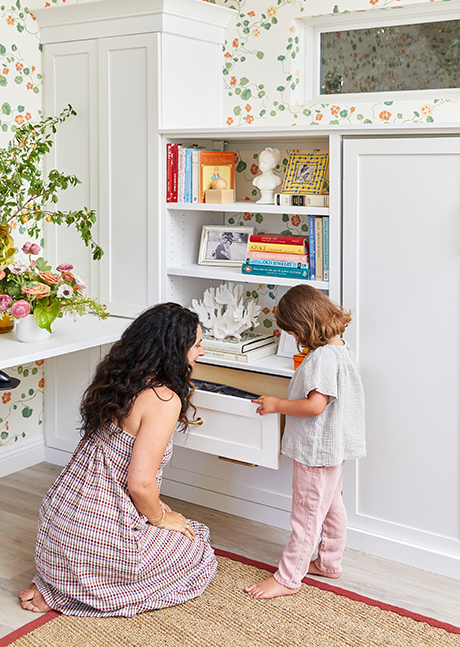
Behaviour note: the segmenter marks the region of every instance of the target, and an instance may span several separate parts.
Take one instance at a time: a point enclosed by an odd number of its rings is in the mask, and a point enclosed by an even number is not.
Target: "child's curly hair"
[[[344,332],[346,327],[351,322],[351,313],[340,306],[334,304],[323,294],[318,290],[308,285],[297,285],[289,290],[280,300],[276,312],[276,323],[283,330],[289,333],[294,333],[300,346],[313,350],[321,346],[328,344],[330,340]]]

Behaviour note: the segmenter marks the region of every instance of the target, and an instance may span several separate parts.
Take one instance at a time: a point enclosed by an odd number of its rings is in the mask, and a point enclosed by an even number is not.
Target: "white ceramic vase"
[[[39,327],[36,322],[32,314],[30,314],[23,318],[16,320],[16,333],[18,341],[29,343],[43,342],[50,338],[51,334],[46,330]]]

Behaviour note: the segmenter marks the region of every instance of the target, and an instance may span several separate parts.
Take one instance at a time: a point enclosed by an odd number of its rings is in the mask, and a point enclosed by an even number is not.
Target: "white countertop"
[[[35,343],[25,343],[17,341],[15,329],[11,332],[0,335],[0,370],[37,360],[49,358],[117,341],[133,319],[110,316],[107,320],[101,320],[93,315],[88,314],[74,321],[72,317],[68,316],[55,320],[52,325],[53,333],[49,339],[43,342]]]

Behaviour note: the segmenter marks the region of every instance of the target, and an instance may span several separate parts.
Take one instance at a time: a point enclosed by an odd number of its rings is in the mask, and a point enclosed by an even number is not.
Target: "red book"
[[[167,150],[166,189],[166,202],[177,202],[177,164],[178,144],[168,143],[167,146]]]
[[[252,242],[271,243],[280,244],[301,245],[305,245],[307,241],[307,237],[290,236],[286,236],[274,234],[254,234],[249,237]]]

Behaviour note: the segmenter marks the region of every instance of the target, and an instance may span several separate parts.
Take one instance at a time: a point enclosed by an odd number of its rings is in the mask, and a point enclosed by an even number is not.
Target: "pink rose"
[[[60,272],[64,272],[69,271],[73,269],[73,265],[72,265],[68,263],[62,263],[64,264],[60,264],[56,269]]]
[[[11,309],[11,315],[16,318],[20,319],[26,317],[31,312],[31,308],[30,303],[24,300],[18,300],[12,304]]]
[[[31,254],[36,255],[40,254],[41,248],[38,244],[30,242],[26,242],[22,247],[22,251],[26,254]]]
[[[12,298],[8,295],[2,294],[0,294],[0,312],[6,312],[9,307],[10,303],[12,302]]]

